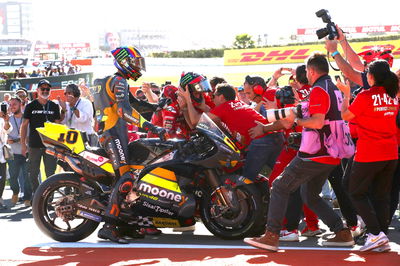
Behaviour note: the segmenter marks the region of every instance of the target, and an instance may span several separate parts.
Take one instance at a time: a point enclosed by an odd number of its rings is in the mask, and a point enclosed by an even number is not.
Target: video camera
[[[295,96],[293,90],[291,86],[285,86],[281,88],[280,88],[276,91],[275,96],[280,102],[282,105],[293,104],[295,103]]]
[[[334,40],[335,37],[338,37],[338,33],[337,29],[335,25],[331,20],[331,18],[328,11],[326,9],[322,9],[316,12],[316,16],[322,18],[323,22],[327,24],[325,28],[318,29],[316,32],[318,39],[321,39],[327,36],[328,36],[329,40]]]

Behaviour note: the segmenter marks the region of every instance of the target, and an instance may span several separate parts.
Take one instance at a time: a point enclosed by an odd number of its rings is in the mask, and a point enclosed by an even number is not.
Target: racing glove
[[[166,140],[166,134],[167,134],[165,129],[161,127],[156,126],[147,121],[143,123],[142,128],[155,134],[158,135],[161,140],[164,141]]]

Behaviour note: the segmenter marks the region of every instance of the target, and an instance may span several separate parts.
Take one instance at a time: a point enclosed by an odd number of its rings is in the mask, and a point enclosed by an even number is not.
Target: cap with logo
[[[51,83],[46,79],[43,79],[38,82],[38,87],[41,87],[43,85],[49,85],[47,86],[51,87]]]

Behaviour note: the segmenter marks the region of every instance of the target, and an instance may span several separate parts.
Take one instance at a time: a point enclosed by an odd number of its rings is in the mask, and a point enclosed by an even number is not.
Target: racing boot
[[[145,236],[146,235],[136,228],[129,226],[118,226],[118,230],[119,232],[122,236],[126,236],[133,239],[143,239]]]
[[[116,226],[111,224],[105,223],[103,227],[98,232],[98,237],[102,239],[109,240],[116,243],[123,244],[128,244],[129,242],[125,239],[121,237],[120,236]]]

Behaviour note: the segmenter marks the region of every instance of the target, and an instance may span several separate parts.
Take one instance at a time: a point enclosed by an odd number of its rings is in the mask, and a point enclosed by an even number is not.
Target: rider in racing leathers
[[[121,202],[134,187],[135,178],[132,171],[133,169],[128,160],[128,135],[126,123],[130,123],[153,132],[163,138],[165,133],[164,129],[154,126],[143,118],[136,109],[132,108],[130,101],[136,106],[141,106],[138,100],[131,95],[127,79],[131,79],[135,81],[142,75],[140,71],[145,69],[144,59],[136,48],[132,47],[119,47],[111,52],[114,58],[114,64],[119,71],[112,76],[109,76],[103,79],[97,79],[94,83],[95,87],[94,92],[96,112],[96,116],[98,123],[98,131],[100,143],[111,159],[116,176],[104,218],[105,223],[102,229],[99,230],[98,237],[104,239],[108,239],[114,242],[124,244],[128,243],[126,239],[122,238],[117,228]]]

